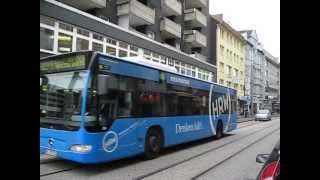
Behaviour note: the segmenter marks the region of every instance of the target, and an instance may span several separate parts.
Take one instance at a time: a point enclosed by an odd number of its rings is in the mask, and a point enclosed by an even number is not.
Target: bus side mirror
[[[112,77],[108,75],[99,74],[98,77],[97,87],[97,91],[98,95],[102,95],[107,93],[108,89],[108,80]]]
[[[256,162],[259,163],[265,163],[268,159],[270,155],[271,154],[258,154],[256,157]]]

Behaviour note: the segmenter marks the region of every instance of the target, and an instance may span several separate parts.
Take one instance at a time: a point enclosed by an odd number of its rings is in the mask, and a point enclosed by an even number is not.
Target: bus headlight
[[[90,145],[83,145],[80,144],[76,145],[72,145],[70,149],[71,151],[85,153],[90,152],[92,150],[92,146]]]

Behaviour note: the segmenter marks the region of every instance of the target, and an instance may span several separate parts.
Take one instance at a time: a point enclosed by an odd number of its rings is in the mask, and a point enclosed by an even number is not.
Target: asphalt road
[[[274,118],[270,122],[257,122],[251,121],[239,124],[239,128],[223,138],[219,140],[206,139],[186,144],[173,147],[166,149],[160,157],[152,160],[146,160],[141,156],[134,157],[112,162],[96,165],[82,165],[62,160],[53,160],[40,162],[40,179],[46,180],[79,179],[99,180],[102,179],[106,180],[147,179],[157,180],[182,179],[206,179],[229,180],[251,180],[255,179],[262,165],[255,163],[256,155],[262,153],[270,153],[273,147],[280,138],[280,118]]]

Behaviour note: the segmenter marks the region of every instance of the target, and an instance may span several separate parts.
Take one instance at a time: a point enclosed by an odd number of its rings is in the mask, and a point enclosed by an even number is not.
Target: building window
[[[187,73],[185,71],[185,64],[183,63],[181,63],[181,74],[185,75],[183,74]]]
[[[83,35],[84,36],[89,37],[89,31],[83,29],[77,28],[77,34]]]
[[[84,50],[88,50],[89,48],[89,41],[84,39],[78,38],[77,37],[76,47],[76,51]]]
[[[226,55],[228,60],[229,56],[229,50],[228,48],[226,52],[227,54]]]
[[[117,41],[111,38],[107,38],[107,43],[109,44],[116,45],[117,43]]]
[[[151,51],[145,49],[144,51],[144,55],[151,56]]]
[[[160,55],[156,53],[152,53],[152,55],[153,59],[151,59],[155,62],[159,63],[159,61]]]
[[[50,50],[53,51],[54,34],[54,31],[52,30],[47,29],[40,27],[40,49]]]
[[[191,76],[191,66],[187,64],[186,67],[187,72],[185,73],[189,76]]]
[[[108,46],[106,48],[106,54],[107,54],[111,55],[116,56],[116,48]]]
[[[202,75],[201,73],[202,71],[203,70],[199,69],[198,74],[198,79],[201,79]]]
[[[160,56],[161,62],[162,64],[166,64],[166,57],[164,56]]]
[[[223,73],[224,73],[224,63],[221,62],[219,63],[220,67],[220,72]]]
[[[228,66],[228,73],[227,71],[228,76],[230,76],[231,78],[232,68],[231,66]]]
[[[220,53],[223,58],[224,55],[224,48],[221,44],[220,46]]]
[[[224,35],[225,33],[223,32],[225,31],[221,29],[221,38],[224,39]]]
[[[170,66],[174,66],[174,60],[170,58],[168,58],[168,65]]]
[[[180,72],[180,67],[176,66],[175,67],[178,73]]]
[[[144,55],[143,55],[145,59],[150,60],[151,60],[151,51],[144,49],[143,52]]]
[[[59,28],[70,32],[73,32],[73,27],[70,25],[63,23],[60,22],[59,24]]]
[[[196,77],[196,67],[195,66],[191,66],[191,70],[192,68],[191,73],[192,77]]]
[[[178,73],[180,72],[180,62],[176,60],[175,61],[175,67]]]
[[[92,50],[95,51],[103,52],[103,45],[98,43],[93,42],[92,45]]]
[[[123,50],[119,49],[119,57],[127,57],[128,56],[128,52]]]
[[[45,24],[50,26],[54,26],[55,22],[53,19],[43,16],[40,15],[40,23]]]
[[[155,53],[151,54],[154,56],[152,57],[158,59],[159,58],[159,54]]]
[[[71,52],[72,50],[72,40],[74,38],[70,35],[69,35],[63,33],[59,33],[58,38],[58,52],[64,53]]]
[[[124,49],[128,49],[128,44],[124,42],[120,41],[119,42],[119,47]]]
[[[92,38],[93,36],[93,39],[100,41],[103,41],[103,36],[97,34],[93,34]]]
[[[130,50],[133,51],[138,52],[138,47],[131,45],[130,46]]]

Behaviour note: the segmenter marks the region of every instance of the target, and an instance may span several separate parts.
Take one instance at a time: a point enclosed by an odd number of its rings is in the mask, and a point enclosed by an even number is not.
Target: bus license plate
[[[57,156],[57,152],[52,150],[48,150],[47,149],[46,154],[52,156]]]

